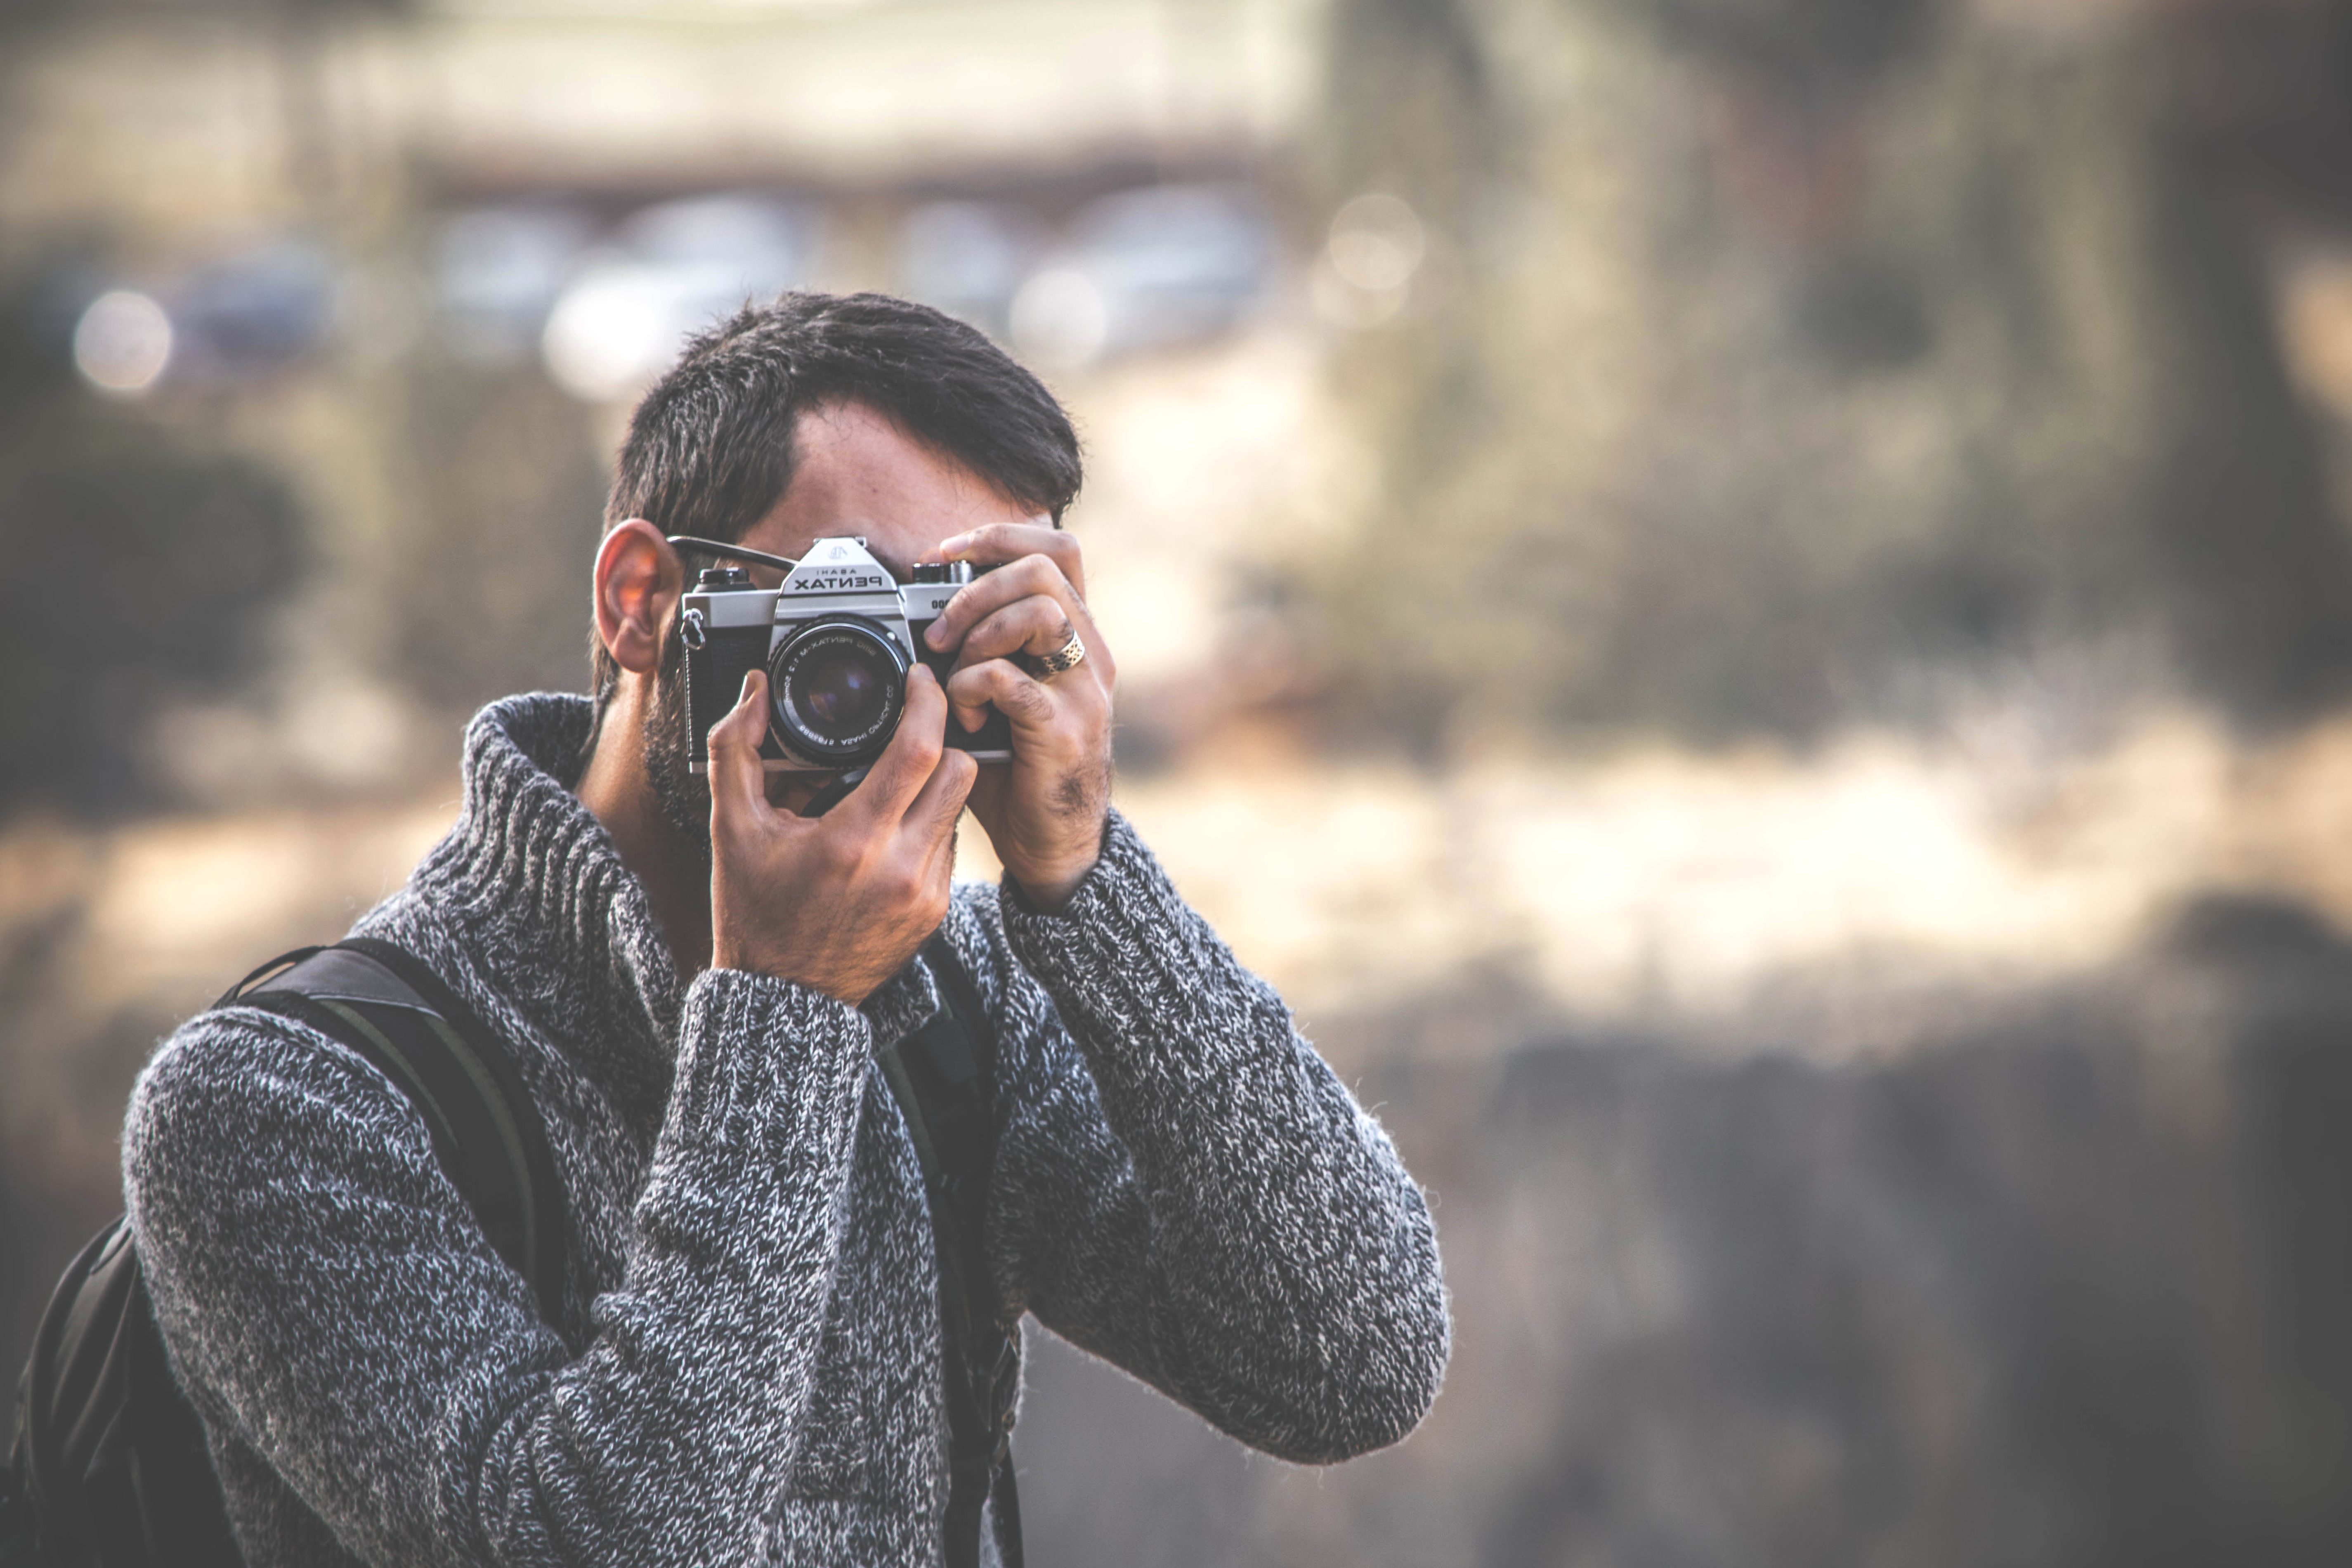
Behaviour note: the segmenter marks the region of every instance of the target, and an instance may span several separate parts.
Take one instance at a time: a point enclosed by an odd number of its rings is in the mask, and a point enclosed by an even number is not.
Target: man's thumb
[[[740,814],[748,818],[765,804],[764,772],[759,753],[766,731],[765,674],[755,668],[747,672],[738,704],[709,731],[708,744],[709,783],[715,824]]]

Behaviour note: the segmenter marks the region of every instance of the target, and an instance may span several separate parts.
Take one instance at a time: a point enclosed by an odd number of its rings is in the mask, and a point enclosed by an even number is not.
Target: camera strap
[[[993,1031],[970,975],[942,933],[921,950],[940,992],[941,1007],[928,1022],[880,1054],[881,1065],[908,1129],[923,1174],[939,1265],[951,1484],[942,1541],[946,1568],[977,1568],[983,1507],[993,1500],[994,1534],[1003,1568],[1023,1568],[1018,1498],[1010,1448],[1021,1367],[1018,1321],[1006,1321],[992,1282],[983,1245],[987,1198],[995,1150]]]

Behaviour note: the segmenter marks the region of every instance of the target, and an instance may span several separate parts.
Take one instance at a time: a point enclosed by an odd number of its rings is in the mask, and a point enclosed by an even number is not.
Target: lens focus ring
[[[852,765],[871,760],[886,747],[903,708],[908,660],[898,642],[881,628],[861,618],[824,617],[804,625],[776,649],[770,661],[772,720],[788,746],[814,762]]]

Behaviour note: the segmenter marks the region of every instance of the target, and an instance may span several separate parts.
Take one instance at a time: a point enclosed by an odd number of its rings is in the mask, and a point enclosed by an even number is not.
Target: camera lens
[[[868,760],[886,747],[903,705],[908,661],[896,640],[867,622],[844,617],[813,621],[778,649],[771,662],[772,719],[789,745],[814,761],[848,764]]]
[[[801,664],[793,698],[803,723],[829,735],[852,736],[869,729],[886,706],[885,674],[864,651],[835,644],[816,652]]]

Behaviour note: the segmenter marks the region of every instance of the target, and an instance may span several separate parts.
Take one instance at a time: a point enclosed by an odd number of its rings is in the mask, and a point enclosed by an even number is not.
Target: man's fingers
[[[1037,553],[1053,560],[1070,582],[1083,595],[1083,552],[1076,538],[1042,515],[1019,523],[992,523],[941,542],[937,552],[940,561],[969,560],[977,566],[1001,564]]]
[[[950,600],[925,636],[933,649],[942,650],[958,646],[976,623],[1009,605],[1034,595],[1047,595],[1065,603],[1066,609],[1077,604],[1077,595],[1053,561],[1034,553],[966,584]]]
[[[709,735],[709,782],[711,795],[714,839],[723,826],[755,821],[767,811],[764,772],[759,753],[767,728],[765,673],[755,668],[748,673],[737,706],[710,729]]]
[[[979,766],[968,752],[950,749],[944,750],[930,776],[908,809],[904,821],[908,830],[934,840],[935,854],[948,841],[979,773]]]
[[[866,778],[844,804],[844,808],[855,805],[865,815],[885,821],[899,820],[934,771],[944,741],[947,701],[929,667],[917,664],[907,677],[905,703],[895,732]]]
[[[959,668],[1024,651],[1038,655],[1054,654],[1078,633],[1065,607],[1057,599],[1038,594],[1005,605],[974,626],[964,637],[959,655]]]
[[[1048,595],[1057,599],[1091,644],[1097,641],[1081,587],[1061,563],[1049,554],[1035,552],[976,579],[958,591],[925,635],[929,646],[938,651],[954,647],[974,624],[1005,605],[1033,595]]]
[[[1032,554],[965,585],[943,608],[940,616],[925,633],[925,641],[936,652],[959,647],[976,626],[1004,608],[1028,597],[1049,597],[1060,605],[1066,616],[1086,644],[1096,679],[1108,689],[1116,678],[1111,655],[1076,584],[1057,562],[1042,554]],[[1065,638],[1056,638],[1052,646],[1057,647]]]
[[[1055,700],[1044,685],[1008,661],[999,658],[953,671],[947,687],[947,698],[954,706],[959,721],[968,731],[976,731],[985,717],[985,708],[992,704],[1017,725],[1043,727],[1055,717]]]

